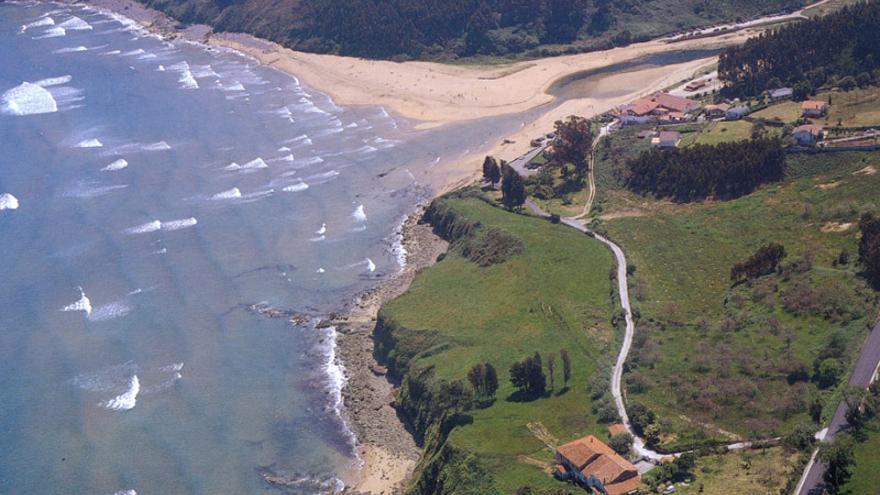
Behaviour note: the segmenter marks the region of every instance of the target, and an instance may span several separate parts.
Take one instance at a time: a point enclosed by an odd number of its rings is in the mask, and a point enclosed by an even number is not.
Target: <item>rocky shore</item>
[[[347,313],[333,322],[339,333],[340,358],[344,364],[348,381],[343,393],[348,419],[359,440],[358,452],[365,464],[347,494],[394,494],[402,492],[420,456],[420,450],[393,405],[398,385],[389,380],[383,367],[376,362],[373,353],[373,332],[379,310],[384,303],[404,293],[408,288],[418,271],[433,264],[439,255],[446,251],[448,244],[433,233],[430,226],[419,223],[424,209],[420,208],[405,220],[401,228],[402,241],[406,252],[406,264],[401,272],[383,281],[360,296]]]

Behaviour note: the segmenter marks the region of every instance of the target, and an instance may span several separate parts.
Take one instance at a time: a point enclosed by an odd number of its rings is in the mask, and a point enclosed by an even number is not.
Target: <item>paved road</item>
[[[880,320],[878,320],[864,344],[860,355],[849,381],[849,385],[853,386],[868,387],[876,377],[877,370],[880,363]],[[797,495],[807,495],[820,486],[825,469],[824,465],[819,462],[815,462],[816,452],[814,452],[812,457],[799,484]],[[845,416],[847,409],[846,403],[841,400],[824,437],[823,441],[828,442],[847,427]]]
[[[544,144],[513,160],[509,164],[512,168],[518,172],[521,176],[526,177],[538,174],[539,169],[530,169],[526,167],[535,157],[546,149],[550,142],[548,139]]]

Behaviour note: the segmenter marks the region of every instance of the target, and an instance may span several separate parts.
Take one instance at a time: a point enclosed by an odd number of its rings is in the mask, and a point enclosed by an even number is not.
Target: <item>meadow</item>
[[[447,440],[454,451],[473,457],[487,473],[493,489],[500,493],[511,493],[523,485],[538,488],[562,488],[546,471],[552,466],[552,453],[546,443],[564,442],[588,434],[608,437],[593,412],[586,385],[597,371],[597,364],[616,354],[620,337],[609,322],[613,311],[609,275],[612,265],[611,255],[600,243],[569,228],[542,220],[505,211],[477,197],[455,197],[441,200],[459,216],[477,222],[482,226],[500,229],[522,241],[524,250],[503,262],[482,268],[453,248],[440,262],[420,273],[407,293],[386,305],[380,314],[401,327],[394,335],[397,351],[409,355],[409,375],[431,369],[431,384],[466,379],[467,372],[475,363],[490,362],[498,371],[500,386],[496,398],[488,407],[467,411],[469,420],[453,429]],[[554,390],[530,402],[517,400],[507,375],[510,365],[537,352],[545,358],[552,351],[558,356]],[[571,355],[573,375],[564,389],[558,351],[565,348]]]

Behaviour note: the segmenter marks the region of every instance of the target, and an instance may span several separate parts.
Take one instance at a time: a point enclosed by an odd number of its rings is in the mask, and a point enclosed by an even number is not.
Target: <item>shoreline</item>
[[[362,465],[352,476],[344,493],[351,495],[359,494],[390,495],[402,492],[413,473],[422,452],[394,406],[399,385],[390,380],[385,369],[375,360],[372,336],[378,313],[382,305],[406,292],[418,272],[435,263],[438,256],[447,251],[448,243],[435,235],[430,226],[420,223],[426,205],[420,204],[400,225],[401,244],[406,254],[406,261],[402,269],[358,296],[345,313],[332,321],[338,332],[339,358],[343,363],[346,379],[343,395],[346,416],[357,438],[357,449]]]

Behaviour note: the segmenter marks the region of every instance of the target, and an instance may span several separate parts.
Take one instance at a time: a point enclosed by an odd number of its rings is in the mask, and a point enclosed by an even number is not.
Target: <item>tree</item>
[[[550,160],[554,165],[562,167],[569,163],[573,165],[575,172],[575,179],[581,182],[587,173],[589,165],[588,158],[591,151],[593,137],[590,120],[581,117],[571,116],[566,120],[554,122],[556,137],[553,142]]]
[[[861,216],[859,224],[861,235],[861,239],[859,245],[859,260],[865,268],[865,273],[870,282],[877,288],[880,288],[880,219],[871,213],[867,213]]]
[[[498,387],[497,373],[493,366],[489,363],[478,363],[471,368],[467,375],[468,380],[471,384],[474,390],[476,396],[483,398],[490,398],[494,397]]]
[[[801,451],[807,451],[811,449],[815,441],[815,425],[808,423],[803,423],[795,426],[792,432],[785,436],[782,443],[788,448]]]
[[[828,388],[837,384],[843,373],[843,367],[838,359],[832,358],[826,358],[819,365],[817,372],[816,380],[820,388]]]
[[[555,379],[554,374],[555,364],[556,358],[554,353],[550,352],[547,356],[547,365],[548,373],[550,381],[550,389],[554,391],[555,385]]]
[[[521,361],[513,364],[510,369],[510,379],[512,384],[524,394],[534,397],[545,394],[546,386],[546,380],[540,360],[533,357],[527,357]]]
[[[563,367],[563,371],[564,387],[567,387],[567,384],[571,376],[571,362],[569,354],[566,349],[560,349],[560,356],[562,360]]]
[[[839,493],[840,489],[849,479],[851,475],[851,467],[854,462],[853,446],[851,440],[845,436],[839,436],[834,439],[834,441],[828,444],[823,444],[819,451],[819,460],[825,464],[826,468],[823,478],[826,490],[831,494],[835,494]]]
[[[629,433],[625,432],[612,436],[609,441],[609,445],[614,451],[623,456],[627,456],[632,448],[633,436]]]
[[[757,278],[775,272],[780,262],[786,255],[785,249],[782,245],[774,243],[770,243],[758,249],[756,253],[743,262],[735,264],[731,270],[731,280],[734,282],[740,282]]]
[[[501,171],[497,161],[493,156],[486,156],[483,163],[483,178],[486,182],[490,183],[492,188],[494,189],[496,184],[501,180]]]
[[[499,386],[498,378],[497,373],[493,365],[487,362],[485,365],[486,370],[485,383],[485,392],[487,397],[495,397],[497,391]]]
[[[502,169],[502,203],[509,211],[519,207],[524,204],[526,197],[524,182],[518,173],[510,166],[505,163]]]
[[[639,402],[632,402],[628,408],[628,414],[632,428],[637,435],[643,436],[647,427],[652,424],[653,424],[656,418],[653,412],[645,405]]]

